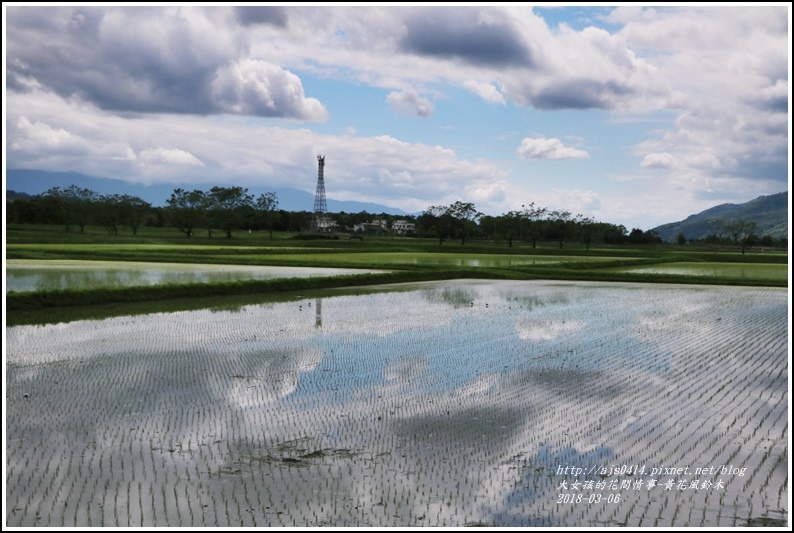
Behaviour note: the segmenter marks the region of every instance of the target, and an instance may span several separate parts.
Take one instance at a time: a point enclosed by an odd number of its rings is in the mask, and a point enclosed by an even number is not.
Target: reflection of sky
[[[185,470],[198,477],[210,493],[243,499],[246,490],[274,498],[285,517],[262,514],[257,524],[290,525],[286,513],[314,513],[331,525],[446,525],[482,522],[491,525],[599,525],[604,519],[599,507],[556,507],[557,486],[565,477],[553,475],[559,464],[588,467],[603,463],[718,464],[736,450],[745,464],[770,472],[775,491],[785,477],[763,459],[764,448],[783,450],[787,434],[772,422],[786,412],[785,377],[787,316],[785,290],[529,282],[476,282],[435,282],[407,292],[380,292],[323,298],[318,322],[318,299],[246,306],[236,311],[205,310],[7,329],[9,464],[13,475],[31,455],[31,438],[47,453],[60,453],[52,446],[102,439],[102,447],[137,464],[138,455],[157,454],[147,468],[172,484]],[[648,509],[670,525],[673,510],[662,508],[657,494],[645,494],[613,509],[616,523],[637,524],[629,509]],[[716,525],[717,500],[704,491],[687,504],[709,509],[709,520]],[[755,513],[769,505],[764,492],[749,488]],[[200,473],[243,470],[243,477],[215,479]],[[124,486],[129,474],[117,473],[110,484]],[[742,493],[742,483],[730,483],[730,499]],[[325,450],[323,458],[300,458],[308,451]],[[284,456],[302,466],[285,468]],[[351,501],[360,502],[360,510],[343,507]],[[763,436],[752,432],[761,423]],[[167,452],[185,447],[190,453]]]
[[[328,276],[376,271],[353,269],[263,266],[229,265],[203,265],[154,263],[78,261],[32,261],[10,260],[6,266],[6,291],[28,291],[107,287],[122,287],[143,285],[227,282],[293,277]]]

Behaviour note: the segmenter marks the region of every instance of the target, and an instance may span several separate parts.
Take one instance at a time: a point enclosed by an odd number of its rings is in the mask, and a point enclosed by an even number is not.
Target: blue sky
[[[5,162],[6,167],[75,172],[144,184],[163,183],[198,188],[222,185],[293,187],[314,192],[318,154],[326,155],[325,182],[328,198],[375,202],[415,212],[461,200],[492,216],[532,203],[646,230],[724,202],[738,203],[789,189],[790,4],[644,7],[579,6],[539,8],[518,4],[479,6],[261,6],[44,7],[4,4]]]

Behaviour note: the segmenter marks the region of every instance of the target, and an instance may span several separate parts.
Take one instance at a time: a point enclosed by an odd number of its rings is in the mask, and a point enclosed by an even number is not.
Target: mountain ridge
[[[168,199],[175,188],[191,189],[195,188],[206,190],[217,184],[208,184],[201,186],[170,183],[152,185],[136,184],[115,178],[94,177],[75,172],[55,172],[27,169],[7,169],[5,187],[7,191],[34,196],[45,192],[54,187],[67,188],[72,185],[91,190],[100,194],[126,194],[138,197],[157,207],[165,206]],[[313,211],[314,201],[314,194],[299,189],[283,187],[275,188],[263,186],[248,187],[248,193],[257,197],[261,194],[276,192],[279,208],[288,211]],[[404,216],[410,214],[400,209],[372,202],[336,200],[328,196],[327,201],[328,211],[332,213],[344,212],[353,213],[364,211],[374,214],[383,213],[400,216]]]
[[[740,204],[727,203],[714,206],[696,214],[689,215],[685,220],[664,224],[652,229],[664,242],[675,242],[679,234],[683,234],[688,241],[706,237],[714,233],[716,224],[724,223],[740,219],[757,223],[757,228],[755,232],[758,236],[767,235],[778,238],[788,239],[788,191],[774,194],[761,196],[747,202]]]

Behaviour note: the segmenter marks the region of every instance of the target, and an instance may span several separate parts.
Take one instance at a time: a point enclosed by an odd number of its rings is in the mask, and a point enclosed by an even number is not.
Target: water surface
[[[354,269],[307,267],[267,266],[130,262],[62,260],[43,261],[11,259],[6,262],[6,291],[30,291],[93,288],[110,288],[147,285],[226,282],[294,277],[330,276],[381,271],[368,269]]]
[[[788,279],[789,265],[779,264],[725,263],[721,262],[708,263],[692,262],[677,262],[649,266],[612,268],[604,269],[621,272],[649,274],[669,274],[693,276],[703,276],[725,278],[783,280]]]
[[[787,294],[785,289],[596,283],[465,281],[420,283],[355,294],[242,306],[235,310],[212,309],[7,328],[6,409],[8,526],[229,526],[649,526],[738,526],[786,518],[788,469]]]

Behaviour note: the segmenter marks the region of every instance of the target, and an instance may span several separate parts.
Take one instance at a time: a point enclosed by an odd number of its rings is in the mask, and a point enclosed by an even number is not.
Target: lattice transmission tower
[[[327,210],[327,206],[324,182],[324,168],[325,156],[321,155],[317,155],[318,165],[318,177],[314,205],[314,209],[312,223],[312,231],[316,232],[321,230],[324,226]]]

